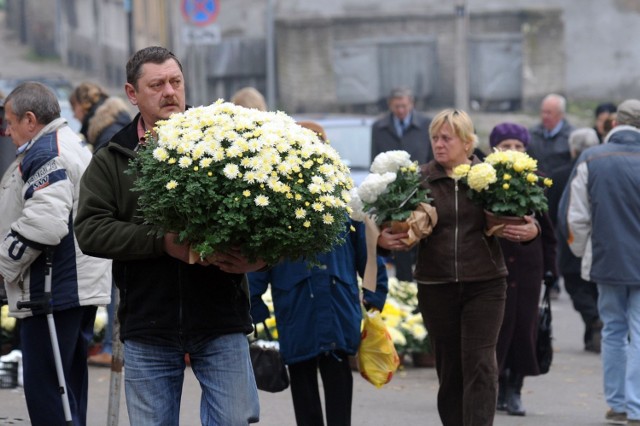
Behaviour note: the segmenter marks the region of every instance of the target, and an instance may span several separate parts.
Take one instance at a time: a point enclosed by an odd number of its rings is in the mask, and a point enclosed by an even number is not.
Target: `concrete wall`
[[[638,70],[640,66],[640,52],[635,41],[640,38],[640,0],[467,0],[471,35],[498,32],[520,31],[524,35],[523,92],[526,106],[535,104],[544,92],[557,91],[566,94],[569,100],[607,100],[618,101],[631,96],[640,97]],[[325,0],[321,2],[302,0],[274,0],[278,24],[278,69],[281,73],[278,82],[284,103],[305,109],[312,100],[322,106],[335,105],[330,88],[332,84],[330,52],[335,41],[374,36],[430,34],[438,34],[438,61],[442,68],[438,88],[448,94],[451,90],[453,47],[452,17],[456,1],[426,0]],[[63,0],[6,0],[8,14],[13,14],[7,23],[41,55],[58,51],[62,59],[71,65],[86,68],[110,80],[121,80],[120,73],[128,55],[126,19],[122,1]],[[133,0],[136,21],[135,48],[155,43],[166,45],[182,57],[187,50],[182,43],[180,29],[186,24],[180,13],[180,0]],[[219,2],[220,10],[217,20],[223,38],[262,38],[266,34],[265,16],[266,0],[235,0],[231,2]],[[75,21],[64,9],[75,6]]]

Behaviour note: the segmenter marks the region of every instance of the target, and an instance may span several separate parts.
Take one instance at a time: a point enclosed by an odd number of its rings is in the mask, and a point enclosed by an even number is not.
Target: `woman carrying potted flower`
[[[545,275],[556,277],[556,240],[550,218],[546,212],[537,211],[535,216],[542,230],[541,237],[528,244],[520,244],[504,239],[500,239],[508,271],[505,313],[497,344],[497,356],[500,373],[497,409],[512,415],[525,416],[525,410],[521,401],[521,392],[524,376],[535,376],[540,374],[536,353],[536,346],[538,307],[542,281]],[[508,151],[525,152],[530,138],[526,128],[517,124],[505,122],[495,126],[490,134],[490,146],[499,151]],[[510,183],[517,179],[515,173],[511,173]],[[533,208],[545,208],[542,206],[529,206]]]
[[[438,408],[443,425],[493,425],[497,390],[498,368],[495,355],[496,344],[504,310],[507,271],[497,237],[485,235],[486,222],[483,207],[473,202],[466,194],[468,187],[462,180],[454,179],[453,169],[460,165],[472,165],[481,162],[472,154],[476,139],[473,123],[468,114],[462,110],[446,109],[435,116],[430,127],[431,142],[435,159],[421,167],[424,187],[428,188],[438,215],[438,222],[430,236],[420,241],[416,269],[414,275],[417,282],[419,307],[429,331],[436,355],[436,369],[439,377]],[[526,217],[526,223],[518,225],[506,225],[503,230],[504,238],[524,242],[538,237],[539,230],[532,217]],[[390,240],[407,235],[383,233],[378,243],[383,246],[392,244]]]

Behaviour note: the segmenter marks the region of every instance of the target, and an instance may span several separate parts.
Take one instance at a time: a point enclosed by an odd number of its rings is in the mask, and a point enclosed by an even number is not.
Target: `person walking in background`
[[[556,94],[549,94],[543,100],[541,104],[540,113],[541,122],[529,129],[531,138],[526,152],[538,161],[538,168],[545,176],[549,176],[558,168],[571,162],[570,152],[568,143],[569,135],[575,129],[567,120],[565,116],[566,112],[566,100],[563,96]]]
[[[414,96],[411,90],[406,88],[394,88],[388,98],[389,111],[373,123],[371,134],[371,160],[384,151],[403,150],[409,153],[412,161],[416,161],[420,164],[425,164],[434,157],[429,142],[429,129],[430,119],[420,112],[414,109]],[[417,247],[407,252],[393,252],[392,256],[396,270],[395,274],[398,279],[404,281],[413,281],[413,269],[416,259]]]
[[[353,390],[353,377],[347,356],[355,355],[359,347],[362,316],[357,275],[363,278],[367,257],[364,223],[347,219],[344,243],[335,246],[330,252],[317,256],[320,265],[311,267],[307,261],[285,261],[264,272],[256,272],[248,274],[251,293],[251,313],[255,324],[264,321],[271,315],[261,297],[270,285],[281,353],[289,371],[292,397],[297,426],[324,426],[318,379],[318,371],[322,380],[327,425],[346,426],[351,425],[351,417]],[[383,258],[377,257],[377,285],[375,293],[363,288],[362,300],[365,308],[383,310],[388,290],[388,278]],[[324,141],[324,130],[315,122],[305,122],[300,124],[317,132]]]
[[[18,309],[16,303],[43,301],[46,270],[44,250],[53,249],[51,277],[51,304],[73,425],[85,425],[88,399],[87,350],[92,334],[97,306],[110,303],[111,261],[86,256],[78,249],[73,229],[77,211],[79,182],[92,155],[61,115],[59,103],[51,90],[38,82],[25,82],[16,87],[5,99],[6,135],[10,137],[17,149],[16,158],[3,175],[0,193],[0,232],[3,239],[0,245],[0,275],[4,280],[11,315],[22,319],[21,340],[24,392],[31,423],[36,426],[60,425],[66,423],[54,355],[49,344],[50,334],[48,318],[42,308]]]
[[[610,409],[605,415],[606,419],[614,421],[627,421],[627,425],[640,425],[640,265],[637,255],[640,251],[640,172],[640,100],[630,99],[618,105],[614,127],[607,137],[607,143],[587,149],[579,156],[560,202],[559,227],[575,256],[582,257],[582,279],[598,283],[598,310],[603,323],[602,336],[602,356],[604,380],[604,396]]]
[[[541,104],[540,111],[541,122],[529,129],[531,138],[527,151],[529,155],[538,161],[538,171],[545,176],[550,176],[559,168],[571,162],[571,158],[568,141],[570,133],[575,129],[566,118],[566,99],[558,94],[550,94],[545,96]],[[551,297],[556,300],[560,291],[559,281],[552,284]]]
[[[420,241],[415,276],[418,286],[418,304],[435,351],[437,372],[440,386],[438,393],[438,410],[443,426],[457,426],[461,425],[492,426],[496,410],[498,371],[496,356],[496,345],[504,313],[507,269],[497,237],[485,235],[486,222],[483,208],[466,197],[468,186],[453,177],[453,169],[458,165],[479,163],[478,157],[472,155],[476,139],[472,120],[466,112],[458,109],[446,109],[437,114],[431,122],[430,131],[434,160],[421,167],[423,185],[431,190],[432,202],[438,213],[438,223],[429,237]],[[528,241],[538,237],[539,231],[532,217],[526,217],[527,224],[504,226],[504,236],[512,241]]]
[[[230,101],[232,103],[247,108],[251,108],[256,109],[260,111],[267,111],[267,105],[263,95],[259,91],[253,87],[244,87],[235,92]]]
[[[598,297],[598,292],[596,283],[581,278],[581,260],[572,253],[565,239],[561,237],[556,229],[558,241],[557,260],[559,272],[563,278],[564,285],[572,301],[574,309],[580,314],[585,327],[585,331],[583,336],[584,348],[588,352],[600,353],[602,323],[599,317],[597,305]],[[553,184],[548,190],[549,215],[555,228],[557,228],[558,208],[562,194],[575,164],[577,157],[585,150],[599,143],[598,136],[595,130],[591,128],[580,128],[575,130],[570,134],[569,141],[572,162],[557,169],[551,176]]]
[[[535,376],[540,374],[536,353],[536,344],[539,300],[543,278],[552,282],[557,275],[556,266],[556,240],[552,224],[547,212],[535,215],[541,229],[541,236],[527,244],[522,244],[504,239],[499,239],[508,271],[505,312],[497,343],[497,357],[500,373],[497,409],[511,415],[524,416],[526,412],[521,399],[521,391],[525,376]],[[497,125],[492,129],[489,138],[491,148],[502,151],[513,150],[525,153],[530,137],[526,128],[518,124],[506,122]]]
[[[259,421],[259,402],[246,335],[253,330],[249,309],[249,296],[245,273],[258,270],[267,265],[261,260],[252,263],[236,253],[216,253],[215,259],[200,259],[194,264],[189,263],[190,245],[176,243],[177,234],[169,232],[158,238],[152,225],[145,224],[138,210],[138,195],[131,190],[136,176],[126,173],[140,143],[144,143],[146,131],[153,129],[157,122],[185,110],[185,88],[182,66],[173,53],[162,47],[151,46],[141,49],[130,58],[126,67],[127,82],[125,88],[128,98],[139,110],[133,121],[114,136],[109,145],[94,155],[80,184],[80,205],[75,227],[80,247],[85,253],[113,259],[115,281],[120,293],[119,317],[124,345],[125,387],[128,415],[132,425],[178,425],[186,356],[188,352],[192,369],[202,389],[200,414],[202,424],[243,425]]]
[[[599,143],[603,143],[604,139],[609,131],[611,130],[608,126],[609,121],[614,118],[617,109],[615,104],[607,102],[597,105],[595,112],[595,121],[593,129],[596,131]]]
[[[80,131],[94,153],[106,146],[112,137],[121,129],[131,121],[127,105],[119,97],[109,97],[105,90],[97,84],[89,82],[84,82],[75,87],[69,98],[70,103],[73,109],[75,118],[81,122],[82,126]],[[116,286],[112,284],[111,302],[107,307],[107,322],[100,352],[89,356],[88,361],[89,365],[111,367],[112,359],[112,343],[113,327],[116,310]]]
[[[106,145],[115,134],[131,121],[128,107],[123,100],[117,97],[110,97],[102,87],[94,83],[84,82],[78,85],[69,96],[69,100],[74,112],[74,117],[80,121],[82,125],[80,132],[91,147],[94,153]]]

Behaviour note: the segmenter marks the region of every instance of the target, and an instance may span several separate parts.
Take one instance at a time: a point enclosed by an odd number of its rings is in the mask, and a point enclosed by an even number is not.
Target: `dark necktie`
[[[402,137],[405,132],[407,127],[404,122],[405,121],[400,120],[399,123],[399,130],[400,128],[399,136]]]

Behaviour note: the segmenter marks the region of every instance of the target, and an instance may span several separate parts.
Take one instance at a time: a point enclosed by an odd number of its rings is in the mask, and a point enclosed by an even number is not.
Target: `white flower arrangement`
[[[314,132],[298,125],[292,118],[281,112],[263,112],[238,106],[220,100],[211,105],[193,108],[157,123],[156,136],[148,135],[147,144],[140,149],[132,168],[137,177],[134,189],[140,193],[140,210],[145,222],[156,225],[158,236],[168,232],[178,232],[180,242],[189,242],[193,250],[204,258],[215,252],[238,248],[251,260],[261,258],[273,264],[284,258],[314,257],[318,253],[326,251],[342,239],[352,181],[348,169],[342,162],[336,150],[319,139]]]
[[[403,221],[407,219],[420,203],[427,203],[431,201],[427,196],[428,190],[420,186],[420,175],[417,162],[411,161],[409,152],[397,150],[384,152],[376,156],[370,168],[371,173],[367,176],[360,186],[351,191],[351,199],[349,203],[352,218],[363,221],[366,216],[372,217],[378,225],[391,221]]]

